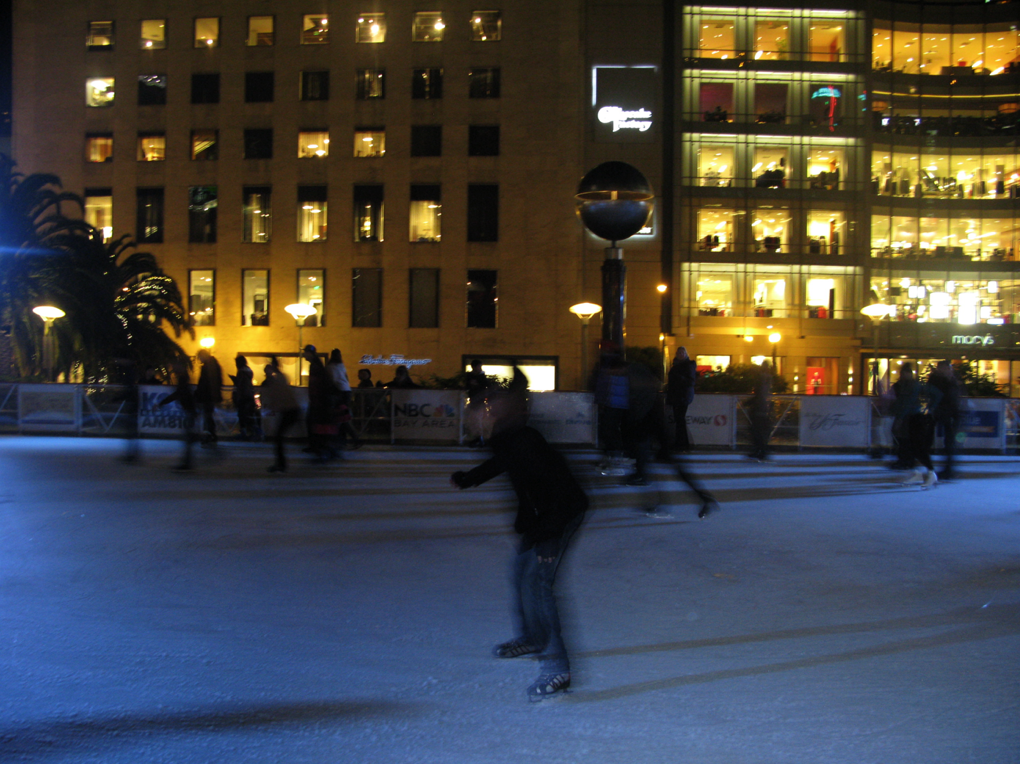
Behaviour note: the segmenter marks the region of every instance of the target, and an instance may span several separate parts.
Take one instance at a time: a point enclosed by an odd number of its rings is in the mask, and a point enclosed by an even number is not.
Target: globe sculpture
[[[602,303],[603,307],[602,338],[604,348],[614,346],[617,352],[623,353],[625,310],[625,269],[622,249],[616,246],[618,241],[624,240],[639,232],[647,223],[654,209],[654,194],[648,181],[640,171],[625,162],[611,161],[596,166],[582,178],[575,197],[579,203],[578,213],[587,229],[597,236],[610,241],[602,268]]]

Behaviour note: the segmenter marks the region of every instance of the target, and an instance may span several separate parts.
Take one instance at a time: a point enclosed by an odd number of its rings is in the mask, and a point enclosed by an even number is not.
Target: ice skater
[[[549,445],[541,434],[527,425],[526,377],[515,368],[514,380],[508,390],[493,389],[487,393],[484,406],[478,409],[472,427],[482,436],[493,454],[491,458],[468,472],[458,471],[451,476],[451,482],[460,489],[476,486],[507,472],[519,501],[514,527],[521,538],[512,569],[512,608],[517,633],[514,638],[495,647],[494,656],[507,659],[537,653],[541,664],[540,676],[526,689],[529,701],[538,701],[560,694],[570,686],[571,678],[569,662],[562,635],[554,588],[557,571],[570,541],[582,521],[588,505],[588,498],[573,476],[564,457]]]
[[[907,469],[912,471],[902,480],[906,484],[919,484],[925,489],[936,487],[938,480],[930,455],[931,446],[934,435],[934,420],[929,412],[936,410],[942,397],[940,390],[934,386],[920,383],[915,377],[912,363],[906,362],[901,366],[900,379],[892,386],[896,396],[891,407],[898,424],[897,438],[901,439],[901,457]],[[921,397],[927,397],[927,412]],[[921,468],[915,466],[919,461]]]

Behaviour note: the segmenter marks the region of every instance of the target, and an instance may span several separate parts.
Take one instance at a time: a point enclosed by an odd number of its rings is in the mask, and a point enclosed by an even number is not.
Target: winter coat
[[[533,428],[526,426],[491,436],[488,442],[494,456],[468,472],[455,472],[452,479],[459,487],[464,488],[480,485],[506,472],[518,497],[519,503],[514,528],[528,547],[558,540],[569,523],[585,512],[588,506],[588,498],[573,476],[564,457],[547,443],[544,437]]]
[[[218,361],[210,356],[202,365],[195,393],[196,400],[201,404],[219,404],[223,398],[222,394],[223,380],[222,372]]]
[[[941,398],[933,409],[933,415],[936,421],[942,422],[955,420],[960,414],[960,384],[954,376],[942,376],[938,374],[932,374],[928,380],[928,388],[936,388],[941,394]]]
[[[667,403],[671,405],[690,405],[694,399],[696,376],[696,362],[690,358],[675,360],[668,373],[668,384],[666,394]]]

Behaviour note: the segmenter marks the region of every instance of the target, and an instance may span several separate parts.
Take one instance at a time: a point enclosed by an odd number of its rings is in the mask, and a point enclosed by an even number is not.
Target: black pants
[[[275,457],[276,459],[275,466],[282,470],[286,470],[285,449],[285,437],[287,432],[299,420],[300,414],[300,409],[294,408],[282,412],[279,416],[278,426],[275,434],[274,441]]]
[[[955,416],[949,416],[937,420],[942,427],[944,439],[945,456],[946,458],[943,474],[947,477],[952,476],[954,469],[957,444],[956,438],[959,428],[959,418]]]
[[[917,413],[906,416],[905,427],[905,448],[903,454],[904,461],[908,467],[913,467],[916,461],[929,470],[934,470],[930,453],[934,431],[931,417],[923,413]]]
[[[673,413],[675,428],[675,437],[674,448],[678,451],[685,452],[690,450],[690,445],[686,422],[686,413],[690,404],[684,403],[682,404],[672,404]]]

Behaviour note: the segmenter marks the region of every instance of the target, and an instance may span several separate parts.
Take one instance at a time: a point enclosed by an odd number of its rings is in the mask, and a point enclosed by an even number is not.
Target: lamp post
[[[32,311],[44,321],[43,362],[48,379],[52,382],[55,375],[54,374],[52,358],[53,355],[52,346],[51,326],[55,320],[66,315],[64,311],[54,306],[36,306]]]
[[[585,390],[585,381],[588,370],[588,325],[591,318],[602,310],[602,306],[592,303],[579,303],[570,307],[569,311],[575,314],[582,321],[582,334],[580,390]]]
[[[654,208],[654,196],[650,184],[640,171],[625,162],[611,161],[602,164],[587,173],[579,184],[575,198],[579,203],[579,214],[585,226],[598,237],[609,240],[612,245],[605,250],[605,258],[602,268],[602,301],[603,307],[602,340],[614,342],[622,354],[624,346],[625,298],[625,269],[622,249],[616,246],[617,242],[633,236],[646,224]]]
[[[313,306],[306,303],[296,303],[285,306],[284,310],[294,317],[299,329],[299,351],[298,356],[297,379],[296,383],[300,386],[301,382],[302,355],[304,347],[303,338],[303,326],[305,321],[308,317],[317,314],[317,309]]]
[[[878,362],[877,355],[879,322],[886,316],[891,314],[893,310],[892,306],[882,303],[873,303],[862,308],[860,312],[871,319],[873,331],[873,342],[872,349],[873,353],[871,374],[872,380],[872,395],[878,395]]]

